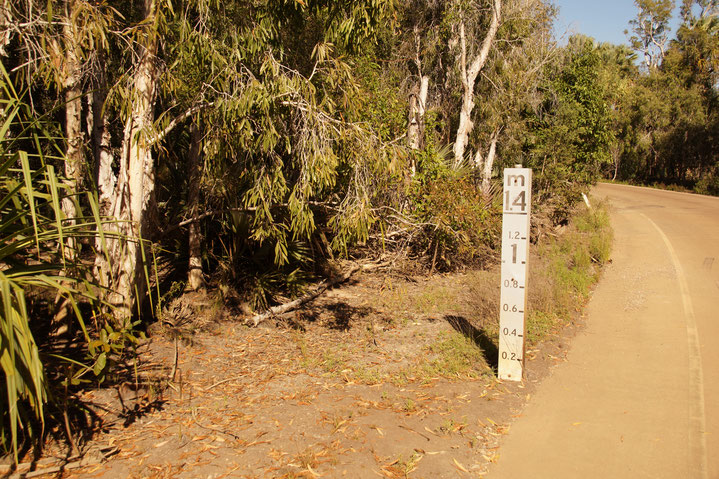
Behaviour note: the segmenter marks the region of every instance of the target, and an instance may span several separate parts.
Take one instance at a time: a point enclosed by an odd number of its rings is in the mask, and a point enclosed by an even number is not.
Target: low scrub
[[[436,275],[423,284],[413,282],[393,284],[389,279],[385,280],[375,301],[380,308],[394,318],[393,327],[403,328],[420,318],[432,320],[445,319],[455,330],[448,334],[442,333],[427,346],[418,365],[404,375],[412,378],[457,377],[476,377],[489,373],[496,360],[499,324],[500,277],[499,267],[486,270],[472,270],[450,276]],[[528,312],[526,324],[526,336],[530,347],[557,333],[581,311],[611,254],[613,234],[610,224],[607,204],[600,204],[589,210],[582,204],[581,208],[573,210],[569,223],[530,247],[531,255],[528,288]],[[386,381],[395,382],[380,370],[356,379],[374,384]]]
[[[613,236],[606,204],[599,204],[597,207],[576,212],[567,226],[556,236],[536,246],[530,265],[529,288],[528,341],[539,341],[549,332],[554,330],[561,319],[567,318],[580,309],[588,297],[591,288],[599,279],[601,268],[610,258]]]

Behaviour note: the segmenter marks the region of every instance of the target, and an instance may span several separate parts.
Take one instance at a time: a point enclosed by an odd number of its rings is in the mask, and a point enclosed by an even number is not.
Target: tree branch
[[[485,37],[480,51],[467,72],[467,80],[469,84],[473,86],[474,81],[486,62],[493,42],[499,27],[501,12],[501,0],[494,0],[492,16],[490,27]]]
[[[198,222],[207,218],[233,212],[246,213],[251,213],[259,210],[259,207],[248,207],[244,208],[228,208],[208,211],[204,213],[182,221],[162,231],[161,235],[164,236],[192,223]],[[330,204],[312,201],[306,203],[312,206],[321,207],[330,210],[334,210],[338,211],[338,209]],[[289,207],[287,203],[272,205],[271,208]]]
[[[362,270],[372,270],[384,266],[384,264],[368,264],[362,265],[358,264],[354,264],[349,270],[342,275],[328,282],[323,282],[313,291],[297,299],[281,305],[270,308],[267,312],[259,314],[245,320],[245,324],[250,324],[255,326],[273,316],[279,315],[296,309],[320,296],[327,290],[347,281],[358,272]]]
[[[175,118],[162,130],[152,137],[149,143],[150,145],[154,145],[162,140],[176,127],[182,122],[191,116],[198,112],[208,108],[214,105],[214,101],[213,103],[203,103],[190,108]]]
[[[465,29],[464,20],[463,16],[460,25],[460,50],[461,48],[460,57],[461,81],[465,91],[468,87],[467,68],[466,40],[466,36]]]

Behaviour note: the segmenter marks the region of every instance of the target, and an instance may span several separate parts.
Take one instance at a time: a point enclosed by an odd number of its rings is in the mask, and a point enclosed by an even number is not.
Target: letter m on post
[[[525,177],[524,175],[507,175],[507,186],[525,186],[525,181],[526,183]]]

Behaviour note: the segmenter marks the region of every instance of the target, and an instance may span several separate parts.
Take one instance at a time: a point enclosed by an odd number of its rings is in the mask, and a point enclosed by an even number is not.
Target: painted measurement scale
[[[504,172],[503,225],[502,235],[500,317],[498,373],[499,379],[521,381],[523,375],[525,346],[525,315],[527,300],[527,287],[531,199],[532,170],[523,168],[506,168]]]

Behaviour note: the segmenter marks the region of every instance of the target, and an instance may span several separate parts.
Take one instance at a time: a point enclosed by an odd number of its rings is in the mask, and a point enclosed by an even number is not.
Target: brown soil
[[[164,388],[124,384],[120,388],[87,392],[82,399],[102,415],[106,427],[85,448],[104,451],[107,460],[61,473],[65,477],[214,477],[345,477],[430,478],[483,476],[489,462],[496,460],[498,443],[533,391],[536,383],[558,362],[564,360],[565,342],[577,327],[575,323],[564,325],[541,344],[531,345],[527,355],[527,379],[521,384],[498,382],[492,370],[492,329],[496,330],[496,313],[492,313],[493,303],[482,299],[493,296],[494,272],[477,272],[420,279],[362,274],[352,282],[328,292],[304,308],[257,328],[244,327],[237,317],[216,322],[219,308],[200,296],[185,296],[177,310],[185,311],[180,324],[157,329],[143,349],[140,373],[144,384],[170,384]],[[468,358],[459,368],[444,356],[442,345],[457,335],[457,330],[483,345],[487,358]],[[168,383],[174,362],[176,346],[179,354],[175,380]]]

